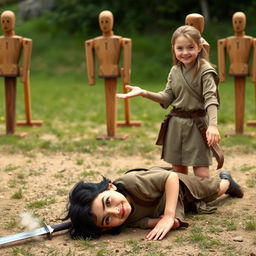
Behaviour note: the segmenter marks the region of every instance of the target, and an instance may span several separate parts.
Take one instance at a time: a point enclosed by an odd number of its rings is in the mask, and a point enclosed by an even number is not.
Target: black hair
[[[69,231],[70,235],[73,239],[92,239],[100,237],[103,232],[101,228],[96,226],[96,216],[92,212],[92,203],[97,196],[104,191],[108,189],[108,184],[112,182],[104,176],[102,181],[97,183],[90,183],[81,181],[76,184],[73,188],[69,194],[69,201],[67,207],[67,215],[62,219],[64,220],[71,219],[72,225]],[[127,195],[124,187],[120,184],[115,184],[117,191],[121,193],[125,196]],[[121,227],[114,227],[105,233],[119,234]]]

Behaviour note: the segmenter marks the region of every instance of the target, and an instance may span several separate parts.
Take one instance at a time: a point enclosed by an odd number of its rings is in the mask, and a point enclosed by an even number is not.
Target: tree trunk
[[[209,8],[208,1],[206,0],[200,0],[200,4],[202,12],[202,16],[203,15],[205,19],[205,23],[208,23],[210,18]]]

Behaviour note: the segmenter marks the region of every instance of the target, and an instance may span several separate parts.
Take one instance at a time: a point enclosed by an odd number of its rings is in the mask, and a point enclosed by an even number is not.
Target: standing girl
[[[220,135],[217,126],[217,109],[219,105],[218,94],[217,90],[218,76],[215,70],[206,59],[206,54],[202,45],[200,32],[192,26],[185,25],[178,28],[174,33],[172,37],[172,49],[174,65],[169,73],[166,87],[163,91],[156,93],[144,90],[139,87],[126,85],[131,91],[126,94],[117,94],[117,98],[128,98],[138,96],[142,96],[159,103],[163,108],[167,108],[171,105],[173,109],[166,117],[158,138],[157,144],[162,145],[162,158],[167,162],[172,164],[173,169],[177,172],[188,174],[188,166],[193,166],[194,175],[202,177],[209,177],[209,166],[212,162],[212,157],[210,148],[220,142]],[[201,128],[203,123],[207,123],[207,128],[203,134]]]

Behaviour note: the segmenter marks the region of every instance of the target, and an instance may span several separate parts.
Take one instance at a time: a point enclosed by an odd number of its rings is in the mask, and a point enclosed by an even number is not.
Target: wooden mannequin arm
[[[225,39],[221,39],[219,40],[218,41],[218,70],[219,72],[220,82],[224,82],[225,80],[225,69],[226,65],[225,58],[225,53],[226,41]]]
[[[29,78],[29,72],[31,59],[32,49],[32,40],[27,38],[23,38],[22,44],[23,50],[23,64],[21,70],[21,79],[23,83],[27,83]]]
[[[123,53],[123,76],[124,84],[130,84],[131,66],[131,52],[132,44],[131,39],[125,38],[124,37],[122,41]]]
[[[252,75],[251,79],[255,84],[256,80],[256,38],[254,38],[253,41],[253,58],[252,71]]]
[[[86,41],[85,42],[85,57],[87,68],[87,72],[88,82],[90,85],[94,85],[95,83],[95,68],[94,53],[93,44],[93,40],[88,40]]]

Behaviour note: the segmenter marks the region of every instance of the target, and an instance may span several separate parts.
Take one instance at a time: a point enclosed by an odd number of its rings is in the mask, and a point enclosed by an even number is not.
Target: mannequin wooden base
[[[129,126],[127,127],[131,126],[135,126],[137,127],[141,126],[141,122],[139,121],[128,121],[130,122],[124,121],[117,121],[117,126],[122,126],[120,127],[125,126]]]
[[[97,136],[96,139],[99,140],[114,140],[118,139],[119,140],[123,140],[129,137],[128,136],[127,134],[123,134],[121,135],[116,135],[112,136],[106,135]]]
[[[247,126],[256,126],[256,120],[250,120],[247,122]]]
[[[43,123],[43,121],[39,120],[25,121],[25,120],[23,121],[18,121],[16,124],[19,126],[41,126]]]

